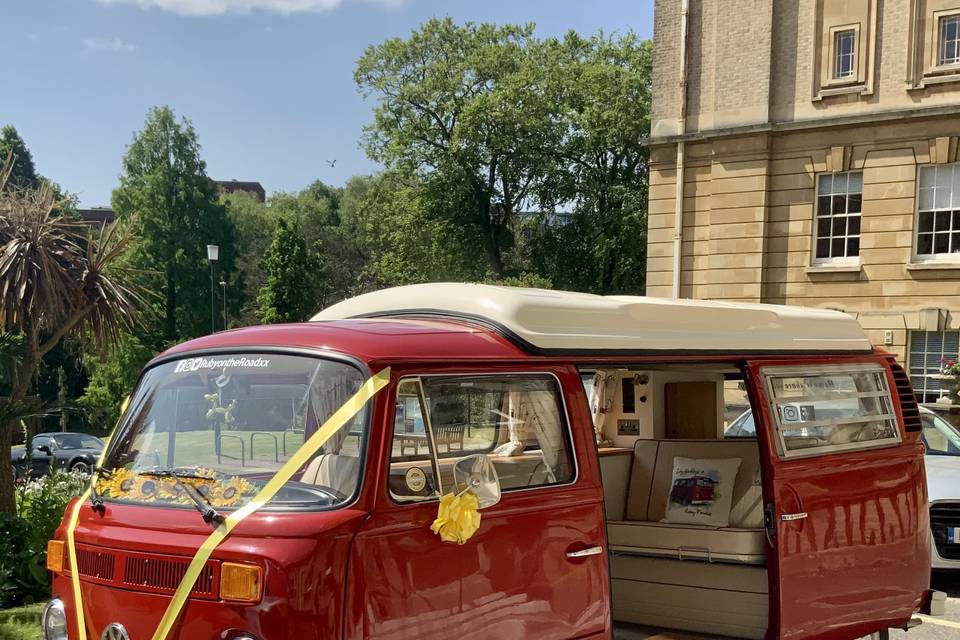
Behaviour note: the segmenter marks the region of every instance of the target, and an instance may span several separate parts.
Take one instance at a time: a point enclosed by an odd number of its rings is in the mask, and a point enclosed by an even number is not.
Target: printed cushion
[[[675,457],[670,492],[663,522],[681,524],[693,524],[718,527],[729,527],[729,522],[735,481],[742,462],[741,458],[715,459],[698,459],[682,457]]]

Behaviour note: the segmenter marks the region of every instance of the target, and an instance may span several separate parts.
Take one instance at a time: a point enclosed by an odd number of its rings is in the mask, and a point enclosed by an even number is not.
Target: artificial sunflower
[[[133,490],[136,483],[137,474],[125,468],[116,468],[108,476],[98,476],[97,488],[99,493],[106,496],[115,497],[123,497]]]
[[[156,478],[150,477],[135,477],[132,489],[127,495],[143,502],[153,502],[160,496],[160,484]]]
[[[212,499],[213,505],[222,507],[229,506],[233,506],[241,502],[246,495],[252,494],[255,488],[251,483],[239,477],[235,476],[228,481],[215,487],[212,494]]]

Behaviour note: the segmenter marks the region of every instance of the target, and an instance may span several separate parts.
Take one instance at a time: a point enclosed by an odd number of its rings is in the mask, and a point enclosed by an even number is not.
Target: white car
[[[923,426],[922,439],[926,448],[925,465],[927,481],[931,531],[933,537],[932,560],[931,565],[933,569],[960,569],[960,433],[945,420],[928,408],[919,407]],[[756,438],[756,428],[751,410],[747,410],[730,423],[725,430],[725,438]]]
[[[925,463],[930,507],[930,523],[934,542],[932,558],[932,569],[960,569],[960,433],[942,418],[928,409],[921,407],[921,417],[923,424],[922,436],[926,449]]]

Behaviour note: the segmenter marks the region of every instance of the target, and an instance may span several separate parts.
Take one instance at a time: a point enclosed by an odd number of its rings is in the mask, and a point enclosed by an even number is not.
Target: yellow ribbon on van
[[[151,640],[165,640],[180,614],[196,580],[212,553],[240,522],[266,504],[323,445],[364,407],[366,403],[388,384],[391,368],[387,367],[366,380],[359,390],[326,421],[291,457],[247,504],[227,516],[199,547],[171,600]],[[72,509],[66,532],[79,640],[87,640],[86,628],[78,572],[73,569],[76,565],[74,534],[80,508],[89,499],[91,491],[87,489]],[[98,469],[102,464],[106,450],[106,446],[98,462]]]
[[[478,497],[469,491],[458,494],[448,493],[441,497],[438,509],[438,516],[431,526],[431,531],[439,535],[443,542],[452,542],[461,545],[471,538],[479,528],[481,517]]]

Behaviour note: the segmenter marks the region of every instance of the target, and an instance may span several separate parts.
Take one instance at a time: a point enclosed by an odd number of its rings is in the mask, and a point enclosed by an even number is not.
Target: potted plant
[[[960,394],[960,361],[953,359],[944,361],[939,378],[944,381],[944,386],[949,389],[946,395],[940,397],[936,402],[951,405],[960,404],[960,397],[957,396]]]

